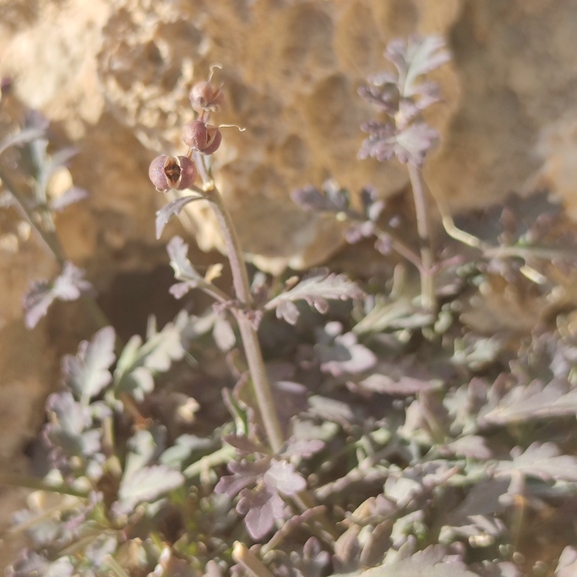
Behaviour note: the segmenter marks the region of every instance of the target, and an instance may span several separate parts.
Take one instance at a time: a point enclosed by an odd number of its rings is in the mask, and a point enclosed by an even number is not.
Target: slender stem
[[[38,236],[42,244],[44,244],[48,251],[62,267],[66,260],[59,248],[54,242],[53,236],[46,233],[36,222],[35,216],[28,206],[26,201],[17,188],[5,172],[0,167],[0,179],[6,188],[10,193],[16,202],[22,215],[29,221],[31,226]]]
[[[423,265],[419,256],[406,244],[392,233],[387,230],[382,230],[377,227],[375,231],[379,237],[382,236],[387,236],[390,240],[392,249],[411,263],[421,272],[423,271]]]
[[[256,329],[252,325],[250,321],[241,310],[235,313],[242,339],[260,414],[272,450],[276,452],[280,450],[284,442],[284,435],[278,417],[271,388],[268,380]],[[205,194],[212,207],[223,234],[233,277],[233,283],[237,299],[245,306],[250,306],[252,300],[246,266],[239,240],[230,215],[226,209],[219,191],[213,186],[206,186]]]
[[[214,186],[206,192],[206,198],[210,202],[222,232],[227,250],[227,254],[231,267],[233,278],[233,284],[237,299],[244,305],[250,305],[252,300],[246,267],[239,239],[230,215],[225,207],[221,196],[218,190]]]
[[[415,206],[417,222],[417,228],[419,236],[422,267],[421,271],[421,291],[422,305],[427,309],[432,311],[436,310],[437,305],[435,296],[433,270],[434,260],[430,230],[429,214],[425,189],[422,174],[419,168],[414,166],[409,163],[408,168]]]

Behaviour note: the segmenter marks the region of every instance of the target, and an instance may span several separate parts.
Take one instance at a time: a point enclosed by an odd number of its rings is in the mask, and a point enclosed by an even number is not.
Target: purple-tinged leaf
[[[245,460],[229,463],[228,468],[232,475],[221,477],[214,490],[218,494],[226,494],[229,498],[233,498],[237,493],[249,485],[257,482],[264,474],[268,470],[270,458],[264,458],[254,462],[250,462]]]
[[[273,460],[270,464],[269,468],[264,475],[264,481],[267,487],[272,491],[277,491],[289,496],[295,495],[306,488],[306,481],[302,476],[294,471],[294,467],[290,463],[283,461]]]
[[[75,394],[79,398],[85,403],[100,393],[103,388],[110,382],[112,377],[108,369],[115,360],[114,348],[115,344],[115,333],[113,327],[105,327],[97,332],[90,342],[86,341],[81,342],[76,356],[66,355],[62,361],[62,372],[65,382]]]
[[[119,512],[129,513],[135,505],[142,502],[150,502],[155,500],[165,493],[180,487],[184,482],[184,476],[180,472],[163,465],[155,465],[148,467],[144,467],[138,470],[129,476],[122,479],[119,490]]]
[[[193,201],[205,199],[203,196],[183,196],[185,197],[178,198],[172,201],[156,212],[156,238],[160,239],[162,233],[166,225],[172,216],[178,215],[180,213],[184,206]]]
[[[419,168],[423,165],[426,154],[438,139],[438,132],[424,122],[417,121],[399,130],[390,122],[384,123],[372,121],[362,125],[362,130],[368,133],[369,137],[363,142],[358,154],[359,159],[372,157],[382,162],[389,160],[395,156],[401,163],[409,163]]]
[[[508,475],[521,474],[540,479],[547,482],[555,480],[572,481],[577,481],[577,457],[569,455],[562,455],[555,444],[548,442],[544,443],[534,442],[522,453],[518,454],[513,450],[511,461],[498,461],[494,472],[498,475]]]
[[[565,379],[555,379],[545,385],[539,381],[534,381],[526,386],[515,386],[499,400],[497,404],[489,409],[486,413],[482,414],[482,422],[494,425],[503,425],[537,419],[550,418],[577,414],[577,388],[573,388]]]
[[[273,492],[268,489],[263,487],[256,491],[243,490],[240,495],[240,499],[236,509],[238,513],[245,516],[245,524],[249,533],[254,540],[261,540],[274,526],[275,519],[283,519],[285,515],[285,506],[283,501],[277,492]]]
[[[26,327],[30,329],[34,328],[41,318],[45,316],[51,304],[57,299],[65,301],[70,301],[78,299],[82,294],[92,289],[92,285],[83,278],[85,272],[69,262],[66,262],[60,275],[52,281],[35,281],[31,283],[28,291],[24,297],[24,305],[25,321]]]
[[[266,310],[276,309],[277,317],[282,318],[294,325],[298,317],[298,310],[292,301],[304,300],[310,305],[315,307],[321,314],[328,310],[327,300],[335,300],[358,299],[364,297],[364,292],[344,275],[329,274],[326,270],[322,269],[313,272],[302,279],[296,286],[274,298],[265,305]]]
[[[87,190],[79,187],[73,186],[57,198],[52,199],[49,204],[51,210],[58,212],[71,205],[84,199],[88,198],[89,194]]]

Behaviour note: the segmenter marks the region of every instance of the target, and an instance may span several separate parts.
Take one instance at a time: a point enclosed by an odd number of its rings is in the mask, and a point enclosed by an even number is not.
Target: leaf
[[[28,330],[34,328],[37,324],[47,313],[48,309],[53,302],[57,299],[65,301],[70,301],[78,299],[82,294],[91,290],[92,286],[88,281],[84,280],[85,271],[77,267],[70,262],[66,262],[61,273],[57,278],[50,282],[45,280],[35,281],[29,285],[29,289],[24,298],[24,303],[25,323]]]
[[[49,449],[49,458],[53,465],[66,474],[70,473],[71,461],[73,467],[78,468],[82,462],[78,457],[90,457],[93,462],[97,464],[102,461],[101,446],[101,431],[97,428],[93,428],[93,422],[89,408],[75,401],[70,391],[51,394],[46,403],[46,410],[50,421],[43,427],[42,434],[43,439]]]
[[[174,322],[167,323],[160,332],[153,330],[144,344],[140,336],[136,335],[131,338],[120,355],[114,374],[114,389],[116,393],[129,392],[138,400],[143,400],[144,396],[153,390],[155,374],[168,371],[174,361],[182,359],[185,353],[183,345],[183,332],[188,326],[188,316],[184,314],[177,317]]]
[[[119,488],[120,510],[125,513],[130,512],[137,503],[144,502],[152,502],[165,493],[181,486],[184,482],[184,476],[180,472],[163,465],[154,465],[147,467],[143,467],[127,477],[123,477]]]
[[[178,198],[172,201],[156,212],[156,238],[160,239],[162,233],[166,225],[172,216],[178,215],[180,213],[184,206],[193,201],[199,200],[203,200],[204,196],[183,196],[185,197]]]
[[[284,518],[285,512],[285,508],[283,500],[277,493],[263,487],[255,491],[244,489],[241,493],[239,502],[237,505],[237,510],[241,515],[245,515],[245,524],[249,533],[254,540],[261,540],[273,528],[275,520]]]
[[[198,272],[187,258],[188,248],[188,244],[185,243],[182,238],[175,236],[170,241],[167,246],[167,251],[170,258],[170,264],[174,271],[176,280],[184,281],[170,287],[170,291],[173,296],[178,299],[182,298],[188,291],[199,286],[199,285],[207,282],[202,275]]]
[[[450,53],[444,49],[446,44],[443,37],[432,35],[424,37],[412,36],[407,43],[404,39],[396,39],[389,42],[384,56],[393,63],[398,70],[402,96],[409,97],[419,93],[419,86],[415,83],[418,77],[439,67],[450,60]]]
[[[485,423],[496,425],[502,425],[536,419],[550,418],[577,414],[577,388],[573,388],[565,379],[554,379],[549,383],[545,385],[541,382],[536,380],[526,386],[515,386],[499,400],[497,404],[483,414],[481,420]]]
[[[466,565],[461,562],[451,560],[448,556],[445,549],[440,546],[429,546],[424,550],[416,553],[409,557],[396,560],[390,563],[386,563],[378,567],[352,574],[356,577],[397,577],[477,577],[477,575],[467,569]]]
[[[283,318],[290,324],[296,324],[299,313],[292,301],[304,300],[310,305],[315,307],[319,312],[324,313],[328,310],[327,300],[335,300],[358,299],[364,297],[364,292],[344,275],[330,274],[324,268],[311,273],[303,278],[296,286],[274,298],[265,305],[265,309],[270,310],[276,309],[277,318]]]
[[[286,495],[291,496],[296,494],[306,488],[306,481],[302,476],[294,471],[293,465],[285,461],[272,460],[269,468],[264,475],[264,481],[269,489],[278,491]]]
[[[232,475],[225,476],[221,477],[219,481],[215,487],[214,492],[218,494],[226,494],[229,498],[233,498],[236,494],[250,484],[255,483],[261,478],[268,469],[270,460],[269,458],[265,458],[252,462],[243,459],[239,462],[233,462],[229,463],[228,468]]]
[[[88,191],[79,187],[74,186],[65,192],[57,198],[52,199],[49,203],[49,206],[51,210],[58,212],[62,211],[63,209],[72,204],[84,199],[88,197],[89,195]]]
[[[105,327],[97,332],[90,342],[86,341],[81,342],[76,356],[66,355],[62,361],[62,372],[65,382],[75,394],[85,404],[92,398],[99,394],[104,387],[111,381],[112,376],[108,370],[116,358],[114,353],[115,339],[115,333],[113,327]]]
[[[522,454],[516,454],[513,452],[511,461],[499,461],[495,469],[495,474],[503,474],[510,475],[518,473],[540,479],[547,482],[554,480],[577,481],[577,458],[569,455],[561,455],[557,446],[549,442],[544,443],[534,442]]]
[[[37,127],[28,127],[23,129],[19,132],[0,141],[0,154],[12,146],[19,146],[36,139],[41,138],[45,135],[45,129]]]
[[[358,154],[359,159],[374,158],[381,162],[387,161],[395,157],[402,163],[409,163],[419,168],[423,165],[426,154],[438,139],[438,132],[423,121],[416,121],[401,129],[396,129],[391,122],[384,123],[376,121],[370,121],[361,127],[363,131],[368,133],[369,137],[363,141]]]

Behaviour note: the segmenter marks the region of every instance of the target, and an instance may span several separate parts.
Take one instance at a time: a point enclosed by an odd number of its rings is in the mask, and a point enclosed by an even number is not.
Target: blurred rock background
[[[444,35],[455,59],[433,74],[442,86],[444,102],[433,106],[430,121],[441,132],[441,144],[426,164],[426,177],[435,195],[445,200],[453,211],[491,204],[512,191],[529,192],[544,187],[561,197],[570,216],[577,217],[577,3],[570,0],[237,0],[0,0],[0,75],[13,79],[13,99],[44,114],[50,119],[54,145],[79,147],[70,169],[75,184],[90,191],[90,198],[67,209],[58,219],[58,232],[71,260],[88,270],[88,277],[104,295],[103,302],[128,333],[137,329],[131,319],[144,323],[152,303],[168,284],[164,243],[154,239],[154,212],[166,199],[154,191],[147,178],[147,165],[156,154],[183,151],[179,127],[193,116],[186,97],[193,82],[206,77],[212,63],[223,65],[214,78],[222,83],[227,103],[217,121],[247,127],[243,134],[229,128],[215,160],[221,187],[237,223],[244,246],[259,267],[277,273],[287,266],[302,268],[324,261],[341,245],[340,232],[334,223],[300,211],[289,198],[290,190],[308,183],[319,185],[329,176],[353,190],[371,182],[385,198],[407,187],[405,167],[355,159],[363,135],[358,126],[373,114],[356,92],[365,77],[388,67],[381,53],[390,39],[415,33]],[[75,350],[78,340],[91,332],[81,307],[69,303],[31,332],[24,328],[20,301],[30,281],[51,275],[55,266],[31,235],[16,237],[0,228],[0,466],[8,471],[26,471],[28,460],[23,451],[41,426],[45,396],[57,385],[59,355]],[[203,251],[221,247],[211,216],[195,202],[181,224],[168,226],[164,239],[177,232],[195,238]],[[7,526],[10,512],[21,507],[25,491],[0,488],[1,531]],[[0,566],[9,559],[9,543],[0,553]]]

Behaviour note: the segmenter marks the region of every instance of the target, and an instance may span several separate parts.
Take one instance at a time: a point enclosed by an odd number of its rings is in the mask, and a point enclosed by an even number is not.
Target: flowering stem
[[[276,452],[280,450],[284,442],[284,437],[277,413],[270,385],[268,380],[256,329],[243,311],[236,311],[235,316],[238,323],[261,418],[272,450]],[[211,205],[223,234],[233,277],[233,283],[237,299],[246,307],[250,307],[252,300],[246,266],[239,240],[230,215],[225,207],[221,196],[214,184],[205,182],[205,196]]]
[[[426,194],[421,170],[409,163],[408,168],[416,211],[417,226],[420,242],[420,250],[422,267],[420,268],[421,280],[421,292],[422,306],[431,311],[435,311],[437,306],[434,285],[433,269],[434,259],[431,240],[429,216]]]

